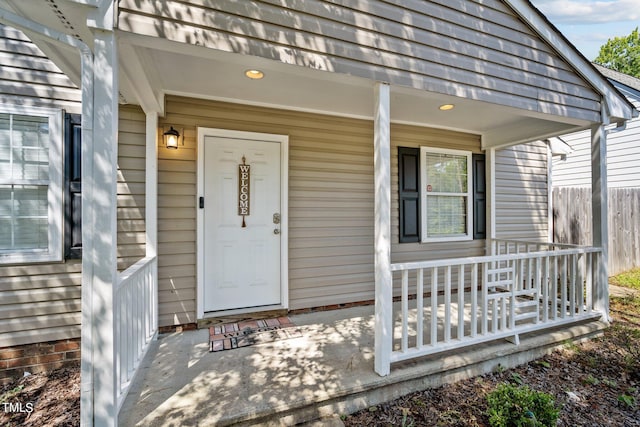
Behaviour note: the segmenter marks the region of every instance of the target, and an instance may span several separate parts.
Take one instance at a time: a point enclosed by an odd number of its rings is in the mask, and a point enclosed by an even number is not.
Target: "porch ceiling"
[[[373,81],[361,78],[289,65],[261,58],[229,53],[129,35],[121,37],[120,49],[121,61],[120,92],[125,102],[140,104],[146,109],[157,110],[154,105],[161,109],[163,94],[173,94],[280,108],[373,119]],[[393,86],[391,90],[391,118],[394,122],[448,129],[482,135],[483,147],[496,147],[526,142],[566,133],[589,126],[588,122],[584,122],[432,92]],[[266,76],[260,80],[249,80],[244,74],[247,69],[260,69]],[[441,112],[438,107],[443,104],[455,104],[455,109]]]

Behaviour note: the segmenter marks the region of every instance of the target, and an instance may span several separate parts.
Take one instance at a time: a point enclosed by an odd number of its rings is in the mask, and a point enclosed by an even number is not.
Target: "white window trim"
[[[434,242],[442,242],[465,241],[473,240],[473,204],[472,159],[472,152],[468,151],[427,147],[423,146],[420,149],[420,161],[421,187],[420,191],[421,211],[422,243]],[[427,198],[427,194],[436,195],[439,193],[427,193],[427,174],[426,153],[450,154],[460,156],[466,156],[467,160],[467,193],[458,193],[467,197],[467,223],[466,225],[467,233],[458,235],[453,235],[441,237],[428,237]],[[453,193],[446,193],[450,195]]]
[[[41,107],[14,105],[5,105],[0,105],[0,113],[47,117],[49,121],[50,144],[49,151],[49,176],[47,197],[48,201],[48,249],[42,249],[22,250],[18,252],[0,252],[0,264],[16,264],[50,262],[62,261],[63,245],[63,226],[64,222],[63,211],[63,111],[59,109]],[[9,181],[4,182],[0,181],[0,184],[14,184]]]

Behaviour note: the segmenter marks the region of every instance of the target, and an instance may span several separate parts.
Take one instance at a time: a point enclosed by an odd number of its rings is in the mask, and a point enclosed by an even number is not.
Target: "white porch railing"
[[[117,407],[119,411],[138,368],[157,332],[157,282],[156,277],[157,261],[156,257],[147,257],[139,261],[120,274],[116,290],[114,308],[116,334],[114,339],[118,349],[115,363],[117,386]]]
[[[600,313],[592,308],[597,265],[601,250],[597,248],[509,241],[492,241],[492,249],[496,255],[421,262],[391,264],[395,283],[400,282],[401,294],[399,307],[386,324],[391,325],[392,341],[389,359],[391,363],[472,345],[501,338],[511,339],[515,344],[519,344],[519,334],[600,317]]]

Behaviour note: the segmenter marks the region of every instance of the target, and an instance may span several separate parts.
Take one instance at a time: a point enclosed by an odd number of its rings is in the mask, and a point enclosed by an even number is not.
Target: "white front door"
[[[207,133],[205,129],[200,138],[200,154],[202,160],[200,196],[205,199],[200,202],[201,220],[201,255],[202,309],[206,312],[283,305],[281,246],[282,233],[281,154],[283,148],[281,142],[260,134],[220,131]],[[240,205],[250,213],[243,218],[240,214]],[[240,169],[243,162],[249,167]]]

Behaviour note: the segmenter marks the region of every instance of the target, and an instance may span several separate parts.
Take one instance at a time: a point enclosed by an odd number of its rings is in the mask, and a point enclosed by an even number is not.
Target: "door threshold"
[[[278,305],[273,306],[255,307],[204,313],[204,318],[197,320],[198,329],[206,328],[212,326],[229,323],[235,323],[243,321],[259,320],[277,317],[287,316],[288,310]]]

